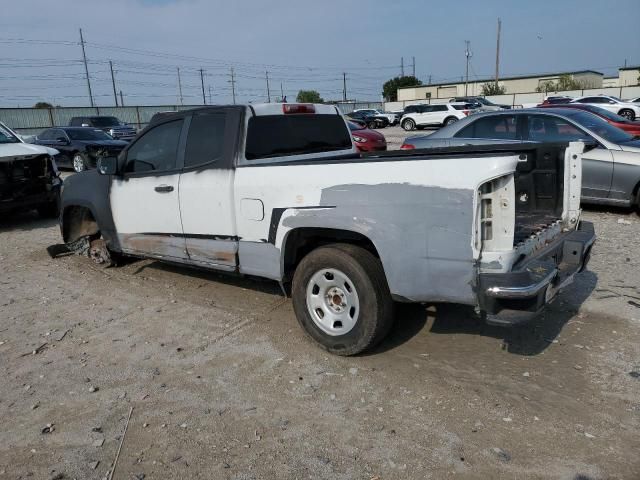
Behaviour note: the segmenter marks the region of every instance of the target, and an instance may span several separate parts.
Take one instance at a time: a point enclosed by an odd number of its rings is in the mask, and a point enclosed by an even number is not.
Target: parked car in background
[[[562,95],[558,96],[550,96],[546,97],[542,103],[537,106],[547,106],[552,105],[565,104],[571,102],[573,99],[573,97],[565,96]]]
[[[98,128],[109,134],[112,138],[119,140],[130,141],[135,137],[137,132],[135,128],[121,121],[117,117],[111,116],[86,116],[84,117],[73,117],[70,121],[69,126]]]
[[[12,130],[0,122],[0,215],[15,211],[36,209],[42,217],[57,217],[59,210],[59,195],[62,182],[54,158],[57,150],[41,146],[24,143]]]
[[[465,96],[461,97],[455,97],[450,100],[450,103],[465,103],[478,104],[481,111],[497,111],[505,109],[509,109],[512,107],[510,105],[500,104],[496,104],[485,98],[480,96]]]
[[[387,149],[387,145],[385,137],[380,133],[370,129],[364,123],[352,121],[347,121],[354,142],[359,151],[364,152],[379,151],[383,151]]]
[[[557,143],[566,143],[574,141],[584,141],[588,146],[582,157],[582,201],[586,203],[603,204],[622,206],[640,206],[640,139],[613,126],[598,116],[582,110],[557,107],[553,108],[527,109],[496,112],[480,113],[448,126],[428,136],[418,136],[405,140],[406,144],[411,145],[416,149],[436,147],[444,139],[465,139],[467,144],[473,144],[475,139],[480,139],[485,144],[487,139]]]
[[[46,129],[37,136],[34,143],[55,148],[59,153],[56,157],[56,161],[59,166],[72,167],[77,173],[95,167],[99,158],[105,156],[115,156],[127,146],[128,142],[114,139],[102,130],[88,127],[59,127]]]
[[[69,176],[62,194],[61,231],[65,244],[105,265],[113,252],[217,271],[256,276],[291,285],[292,303],[296,318],[309,337],[333,354],[353,355],[373,347],[387,336],[394,321],[394,302],[446,302],[470,305],[486,315],[487,321],[507,328],[536,318],[557,293],[586,265],[595,237],[593,225],[579,219],[580,164],[583,146],[487,146],[482,153],[466,148],[440,152],[393,152],[359,156],[343,116],[334,105],[272,103],[210,107],[174,114],[145,129],[118,158],[104,157],[98,169]],[[526,206],[516,201],[525,195],[532,199]]]
[[[543,105],[539,108],[552,108],[575,109],[584,110],[599,116],[610,124],[627,132],[633,135],[640,135],[640,122],[632,121],[618,115],[602,108],[590,104],[570,103],[571,104],[549,105]]]
[[[384,128],[390,125],[388,117],[375,115],[364,111],[354,111],[346,115],[346,117],[355,120],[363,122],[371,129],[380,128]]]
[[[398,120],[394,113],[388,112],[383,112],[379,110],[375,109],[358,109],[353,112],[363,112],[368,113],[376,117],[384,117],[389,121],[389,125],[393,125],[397,123],[399,119]]]
[[[417,128],[419,129],[427,127],[439,127],[452,124],[469,115],[474,109],[474,105],[467,103],[448,103],[444,104],[433,104],[413,105],[405,107],[405,113],[401,120],[401,125],[404,130],[410,131]]]
[[[632,121],[640,117],[640,105],[630,102],[625,102],[616,97],[612,96],[599,95],[597,96],[590,96],[580,97],[573,100],[572,103],[588,104],[603,108],[619,115],[627,119]]]
[[[640,103],[640,97],[638,97],[628,100],[627,101],[627,102],[634,103]]]

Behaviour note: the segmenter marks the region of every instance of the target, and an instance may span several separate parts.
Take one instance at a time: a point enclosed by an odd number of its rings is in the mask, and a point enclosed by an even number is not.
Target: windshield
[[[365,129],[367,127],[363,124],[349,121],[347,122],[350,130],[352,131]]]
[[[0,144],[15,143],[21,143],[21,141],[7,128],[3,126],[5,125],[0,124]]]
[[[101,130],[97,129],[70,129],[65,131],[72,140],[112,140],[111,136]]]
[[[101,127],[120,126],[120,124],[119,120],[115,117],[92,117],[91,121],[95,127]]]
[[[628,142],[635,138],[631,135],[618,128],[613,126],[595,114],[583,111],[577,111],[568,113],[564,115],[585,128],[598,135],[608,141],[617,144]]]
[[[488,100],[484,98],[480,97],[476,98],[475,97],[474,101],[488,106],[492,106],[496,104],[494,104]]]
[[[609,120],[620,123],[628,123],[627,119],[621,116],[602,108],[588,105],[584,105],[586,106],[582,109],[596,114]]]

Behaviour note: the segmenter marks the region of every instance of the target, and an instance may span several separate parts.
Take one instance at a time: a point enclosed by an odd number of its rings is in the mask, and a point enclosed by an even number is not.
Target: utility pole
[[[124,106],[123,95],[122,91],[121,89],[119,93],[120,95],[120,106]]]
[[[346,77],[346,73],[343,73],[343,101],[346,102],[347,100],[347,96]]]
[[[204,78],[203,80],[204,74],[203,75],[203,70],[202,68],[198,71],[200,72],[201,82],[202,94],[203,100],[203,104],[205,105],[207,104],[206,100],[204,84]]]
[[[404,77],[404,60],[402,56],[401,59],[401,76]]]
[[[502,19],[498,18],[497,23],[497,39],[496,50],[495,73],[495,87],[497,88],[498,87],[499,75],[499,59],[500,47],[501,25],[501,20]]]
[[[118,105],[118,101],[117,97],[115,81],[113,67],[112,61],[110,59],[109,63],[110,67],[111,75],[115,104],[116,108]]]
[[[209,104],[213,104],[212,99],[211,87],[212,86],[208,85],[209,102]]]
[[[432,81],[432,77],[431,73],[428,77],[428,84],[431,85]]]
[[[412,59],[412,76],[415,77],[415,56],[413,56]]]
[[[184,105],[183,100],[183,96],[181,82],[180,70],[178,66],[177,69],[178,86],[179,96],[179,101],[181,105]]]
[[[465,84],[465,96],[467,96],[468,92],[468,82],[469,64],[469,60],[472,55],[470,51],[470,41],[466,40],[465,39],[465,44],[466,46],[465,51],[466,63]]]
[[[232,66],[230,69],[231,73],[231,77],[232,95],[232,99],[234,106],[236,102],[235,89],[235,81],[234,70]]]
[[[284,102],[285,100],[284,94],[283,91],[283,84],[284,83],[280,82],[281,96],[281,102]]]
[[[82,51],[83,59],[87,83],[90,102],[91,107],[94,107],[94,102],[92,94],[90,79],[88,69],[85,48],[85,43],[83,37],[82,29],[79,28]]]
[[[268,103],[270,103],[270,91],[269,80],[268,71],[266,71],[265,74],[266,79],[267,97]]]

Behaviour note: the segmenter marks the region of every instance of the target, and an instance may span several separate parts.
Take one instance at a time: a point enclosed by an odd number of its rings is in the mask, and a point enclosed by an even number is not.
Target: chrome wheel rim
[[[79,155],[77,155],[73,157],[73,167],[76,172],[80,172],[84,170],[85,167],[83,158]]]
[[[359,298],[354,284],[347,275],[336,269],[329,268],[317,271],[311,278],[308,283],[306,294],[308,312],[316,326],[325,333],[332,336],[344,335],[353,329],[357,322],[359,315]]]

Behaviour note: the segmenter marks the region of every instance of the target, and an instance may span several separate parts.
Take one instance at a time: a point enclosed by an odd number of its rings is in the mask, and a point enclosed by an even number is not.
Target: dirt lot
[[[349,359],[327,355],[305,338],[294,317],[290,301],[283,298],[275,284],[164,266],[151,260],[104,270],[77,256],[49,259],[44,247],[60,241],[56,222],[39,220],[33,213],[0,220],[0,479],[103,479],[113,465],[132,408],[114,478],[292,479],[358,479],[469,478],[640,479],[640,255],[637,247],[640,219],[635,213],[602,209],[585,211],[585,218],[595,221],[598,237],[589,270],[579,275],[536,326],[510,331],[481,325],[467,308],[446,305],[400,306],[390,339],[369,354]]]

